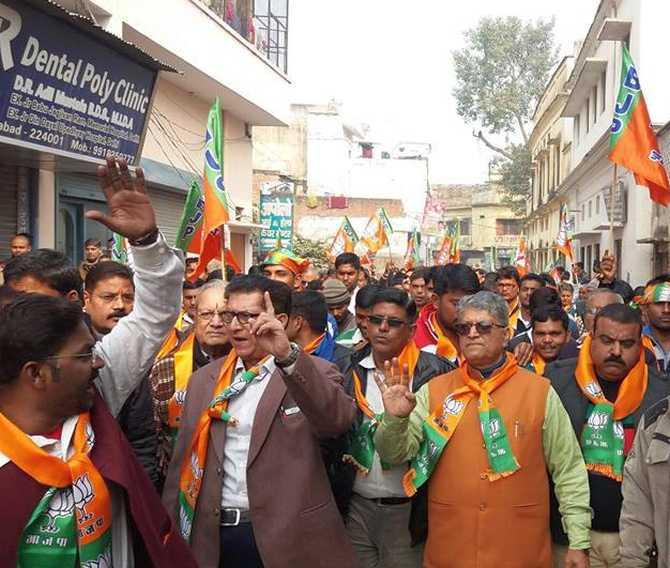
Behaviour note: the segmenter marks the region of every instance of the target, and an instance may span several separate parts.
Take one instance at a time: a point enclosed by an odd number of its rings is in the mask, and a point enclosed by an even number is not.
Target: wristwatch
[[[153,244],[158,239],[159,229],[156,227],[153,231],[137,239],[132,240],[128,239],[129,244],[134,247],[143,246],[147,246]]]
[[[291,366],[296,362],[301,350],[299,346],[295,343],[291,341],[291,351],[287,358],[280,360],[275,358],[275,362],[276,366],[283,370]]]

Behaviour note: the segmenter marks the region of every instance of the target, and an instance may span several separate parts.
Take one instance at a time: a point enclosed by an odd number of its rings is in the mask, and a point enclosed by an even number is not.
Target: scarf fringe
[[[608,464],[586,464],[587,470],[604,476],[615,480],[621,483],[622,479],[622,475],[618,475],[614,473],[612,466]]]
[[[417,493],[417,489],[413,482],[416,476],[416,471],[413,467],[403,476],[402,483],[405,494],[409,497],[413,497]]]
[[[363,475],[369,475],[369,469],[364,466],[357,461],[353,456],[349,454],[345,454],[342,458],[342,462],[351,464],[357,471]]]

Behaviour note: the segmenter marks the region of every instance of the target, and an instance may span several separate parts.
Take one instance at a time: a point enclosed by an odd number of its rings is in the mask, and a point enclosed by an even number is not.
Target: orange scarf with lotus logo
[[[94,441],[89,412],[79,414],[73,438],[74,454],[66,461],[48,453],[34,443],[32,439],[0,413],[0,451],[20,469],[48,489],[32,514],[22,534],[18,552],[18,565],[45,568],[60,568],[89,565],[111,565],[111,500],[105,481],[89,457]]]

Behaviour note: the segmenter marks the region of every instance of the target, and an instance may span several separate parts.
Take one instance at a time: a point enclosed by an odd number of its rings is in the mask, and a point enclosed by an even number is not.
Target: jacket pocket
[[[646,460],[648,464],[656,464],[670,461],[670,440],[666,439],[665,436],[659,437],[654,433],[647,452]]]

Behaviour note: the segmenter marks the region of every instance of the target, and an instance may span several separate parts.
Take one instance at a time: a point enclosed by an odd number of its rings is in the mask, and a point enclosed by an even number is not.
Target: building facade
[[[252,222],[252,126],[257,125],[283,126],[288,119],[290,83],[286,74],[288,27],[288,1],[266,3],[249,0],[174,0],[168,8],[160,0],[91,0],[83,3],[72,0],[58,0],[63,8],[88,25],[92,32],[113,35],[125,45],[131,44],[152,58],[166,64],[156,81],[148,108],[140,155],[135,163],[143,167],[160,226],[170,243],[174,241],[186,193],[192,182],[202,178],[204,135],[209,110],[217,97],[221,100],[224,136],[223,151],[223,174],[231,205],[231,247],[242,267],[251,264],[251,235],[257,228]],[[4,186],[1,197],[12,207],[16,202],[16,219],[0,219],[0,255],[6,256],[6,234],[25,229],[35,233],[37,246],[60,249],[76,262],[81,259],[83,240],[92,237],[106,241],[109,236],[103,227],[84,219],[85,211],[105,205],[94,175],[96,165],[94,160],[50,161],[42,159],[27,164],[27,177],[19,171],[13,175],[15,186]],[[34,4],[48,4],[43,0],[30,0]]]
[[[572,146],[572,119],[560,116],[567,98],[566,85],[573,66],[573,57],[564,57],[549,81],[543,96],[539,100],[533,116],[533,127],[529,139],[529,145],[533,168],[530,198],[527,203],[527,242],[532,270],[541,272],[557,259],[553,243],[558,232],[561,203],[560,199],[556,198],[570,169]]]

